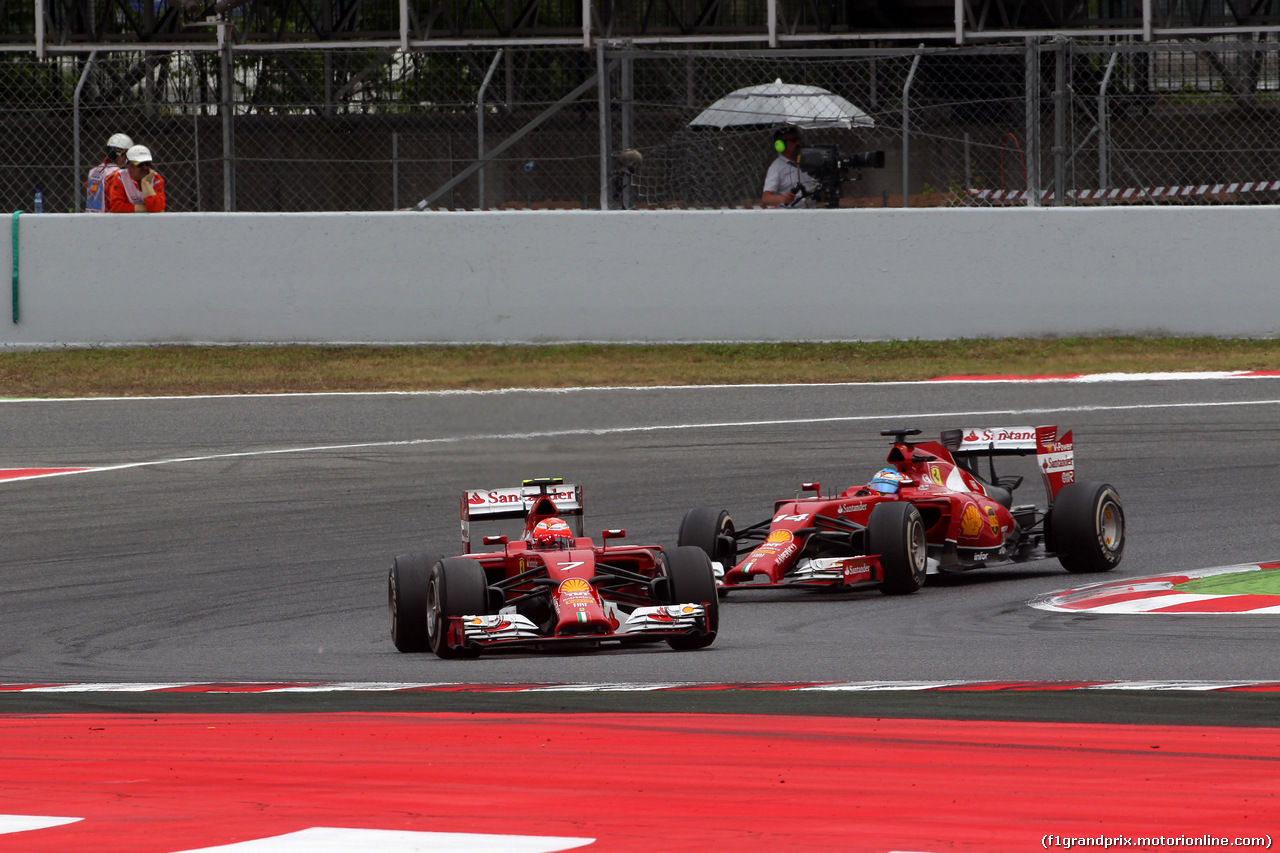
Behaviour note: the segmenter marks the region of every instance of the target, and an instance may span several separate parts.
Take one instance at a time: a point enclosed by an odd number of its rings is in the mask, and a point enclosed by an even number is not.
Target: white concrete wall
[[[189,342],[467,342],[813,340],[1091,335],[1117,333],[1271,337],[1280,333],[1274,254],[1280,219],[1279,207],[1111,208],[843,210],[827,211],[469,212],[304,214],[24,215],[19,218],[20,320],[14,324],[0,289],[0,346]],[[0,239],[0,269],[12,269],[11,239]]]

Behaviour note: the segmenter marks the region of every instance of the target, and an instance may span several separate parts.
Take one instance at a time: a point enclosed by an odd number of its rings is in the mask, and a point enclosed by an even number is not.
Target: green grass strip
[[[1280,570],[1257,570],[1218,575],[1195,579],[1172,587],[1176,591],[1190,594],[1215,595],[1273,595],[1280,596]]]
[[[566,344],[539,346],[190,346],[59,348],[40,351],[0,351],[0,397],[141,396],[170,394],[371,391],[569,387],[574,386],[876,382],[962,376],[1280,370],[1280,340],[1137,337],[1104,338],[968,339],[941,341],[639,345]]]

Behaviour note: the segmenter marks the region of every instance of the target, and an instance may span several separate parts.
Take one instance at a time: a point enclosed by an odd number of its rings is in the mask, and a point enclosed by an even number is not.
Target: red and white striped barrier
[[[1196,196],[1270,191],[1280,191],[1280,181],[1264,181],[1260,182],[1242,182],[1179,186],[1165,186],[1150,188],[1121,188],[1069,191],[1066,197],[1078,200],[1116,200],[1169,199]],[[970,198],[988,201],[1027,201],[1028,190],[984,190],[969,188],[968,193]],[[1055,194],[1052,190],[1041,193],[1041,201],[1048,202],[1054,200]]]

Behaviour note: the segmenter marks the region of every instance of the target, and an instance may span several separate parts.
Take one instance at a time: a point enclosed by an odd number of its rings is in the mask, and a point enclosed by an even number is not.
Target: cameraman
[[[775,149],[779,154],[771,164],[766,175],[761,201],[765,207],[800,208],[813,208],[817,206],[820,183],[799,168],[797,161],[800,150],[803,146],[803,137],[799,127],[785,126],[776,130],[773,137]]]

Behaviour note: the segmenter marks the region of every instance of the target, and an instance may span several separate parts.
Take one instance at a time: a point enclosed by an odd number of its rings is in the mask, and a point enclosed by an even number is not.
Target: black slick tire
[[[445,659],[476,656],[479,650],[448,645],[449,617],[486,614],[488,601],[487,582],[483,568],[477,560],[466,558],[447,558],[438,561],[431,569],[427,588],[426,631],[430,649],[439,657]]]
[[[1124,510],[1116,489],[1106,482],[1069,483],[1059,491],[1047,520],[1047,543],[1053,549],[1064,568],[1073,573],[1093,573],[1111,570],[1121,562],[1127,535]]]
[[[736,564],[736,547],[735,528],[729,513],[722,509],[711,507],[698,507],[689,510],[682,520],[677,537],[677,546],[690,546],[702,549],[712,561],[721,563],[727,571]]]
[[[924,526],[919,511],[908,501],[896,501],[877,504],[869,515],[866,535],[867,553],[878,554],[883,576],[880,590],[887,595],[903,595],[917,592],[925,582],[927,566],[927,545]]]
[[[666,570],[671,603],[705,603],[708,629],[707,634],[676,637],[668,640],[668,645],[675,650],[691,650],[704,648],[712,644],[718,632],[719,614],[719,601],[711,561],[703,550],[694,546],[679,546],[666,552]]]
[[[397,650],[403,653],[426,652],[429,648],[427,637],[427,594],[430,570],[441,558],[436,554],[420,552],[400,555],[394,558],[388,579],[388,607],[392,640]]]

